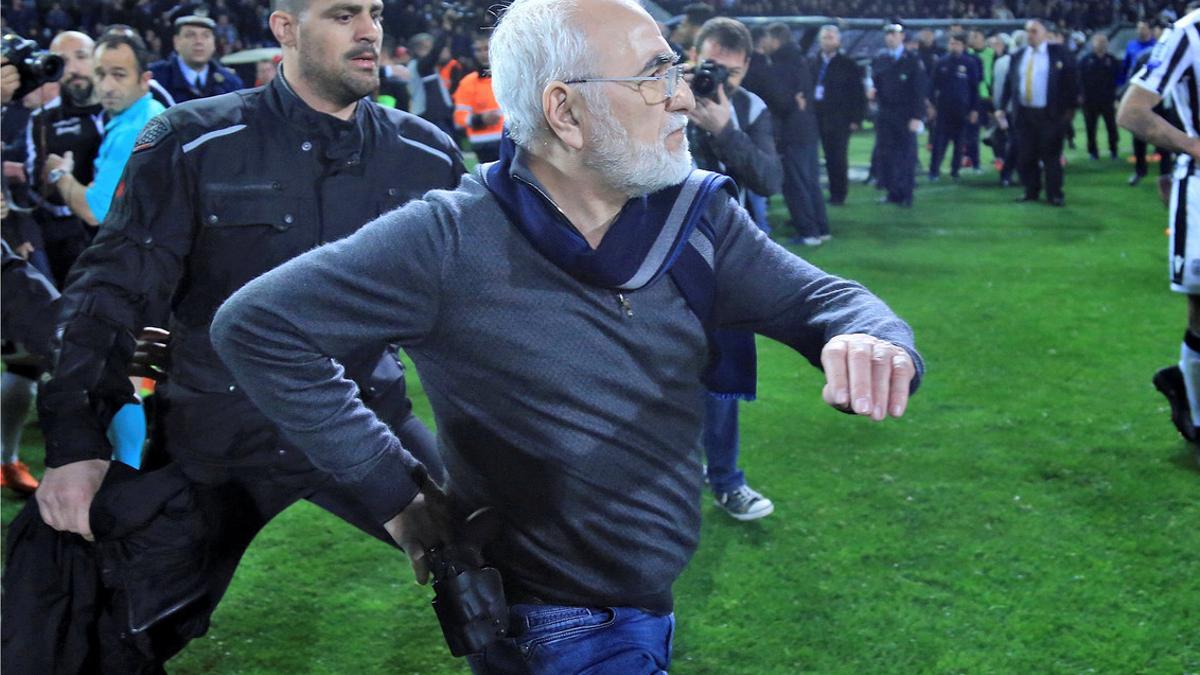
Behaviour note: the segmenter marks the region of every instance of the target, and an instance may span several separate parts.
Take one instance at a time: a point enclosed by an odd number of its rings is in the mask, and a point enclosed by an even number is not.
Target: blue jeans
[[[729,492],[745,484],[744,473],[738,469],[739,446],[738,427],[738,401],[717,399],[706,395],[706,411],[703,441],[707,467],[707,478],[714,494]]]
[[[552,605],[517,604],[509,608],[510,638],[497,642],[467,660],[476,675],[570,675],[655,675],[667,672],[670,662],[674,623],[673,614],[658,616],[638,609],[625,607],[593,608]]]
[[[768,223],[767,215],[769,198],[748,190],[746,193],[746,210],[751,216],[753,221],[764,233],[769,235],[772,229]]]

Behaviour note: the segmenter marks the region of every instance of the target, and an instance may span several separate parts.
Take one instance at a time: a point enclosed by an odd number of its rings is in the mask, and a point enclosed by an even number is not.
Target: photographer
[[[64,156],[70,152],[75,160],[73,178],[83,186],[93,182],[93,162],[99,152],[104,132],[103,113],[92,78],[94,67],[94,41],[86,34],[70,31],[59,34],[51,43],[50,51],[64,59],[65,64],[59,99],[34,111],[25,131],[26,173],[32,198],[37,207],[34,213],[42,232],[52,278],[58,289],[63,287],[70,267],[91,241],[93,230],[69,209],[48,177],[47,161],[51,155]]]
[[[696,46],[701,65],[693,74],[691,81],[697,106],[689,113],[689,139],[697,167],[727,174],[735,180],[739,188],[740,200],[744,206],[747,189],[767,197],[780,191],[783,179],[783,168],[775,147],[771,115],[762,99],[740,86],[747,73],[752,43],[749,30],[737,20],[721,17],[705,22],[697,35]],[[717,505],[737,520],[751,520],[767,516],[774,510],[772,502],[748,486],[736,463],[739,456],[737,400],[707,396],[704,441],[707,477]]]

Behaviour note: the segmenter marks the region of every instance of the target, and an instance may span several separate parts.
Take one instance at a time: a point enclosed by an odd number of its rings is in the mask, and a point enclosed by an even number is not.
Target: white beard
[[[687,116],[681,113],[672,113],[658,143],[644,144],[632,141],[627,131],[614,120],[607,99],[586,92],[584,96],[593,115],[595,125],[589,139],[589,149],[584,159],[585,166],[597,171],[609,186],[631,197],[639,197],[683,182],[692,169],[693,164],[685,132],[679,149],[671,150],[666,146],[666,137],[674,131],[687,128]]]

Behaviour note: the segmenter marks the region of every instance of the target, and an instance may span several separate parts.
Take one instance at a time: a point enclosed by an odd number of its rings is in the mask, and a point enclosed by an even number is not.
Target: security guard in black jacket
[[[346,377],[358,383],[364,402],[392,427],[405,449],[335,475],[309,462],[247,399],[211,347],[208,331],[212,316],[226,298],[256,276],[323,243],[341,239],[374,218],[432,189],[456,187],[464,169],[452,139],[413,115],[381,107],[364,98],[378,87],[379,7],[368,0],[278,0],[269,25],[283,47],[283,68],[268,86],[182,104],[153,119],[141,133],[100,234],[76,264],[60,313],[61,348],[56,371],[39,401],[48,468],[36,504],[45,523],[58,530],[93,536],[87,510],[102,478],[97,504],[125,472],[110,471],[104,429],[131,393],[125,373],[134,349],[133,334],[163,307],[169,308],[171,335],[166,383],[160,389],[159,441],[171,464],[139,475],[147,495],[165,495],[161,518],[180,519],[178,490],[157,490],[155,475],[187,476],[190,510],[203,516],[166,530],[170,538],[133,542],[145,528],[124,528],[109,521],[95,530],[114,602],[127,604],[127,625],[97,640],[96,648],[144,655],[149,672],[207,629],[208,618],[222,596],[247,545],[268,521],[298,499],[310,500],[383,541],[394,544],[384,525],[395,517],[393,486],[381,481],[379,467],[402,467],[419,476],[441,473],[431,433],[412,416],[395,350],[367,353],[346,362]],[[116,532],[130,540],[104,541],[104,532]],[[24,616],[16,623],[39,627],[36,617]],[[137,505],[142,521],[150,505]],[[103,546],[115,544],[111,557]]]
[[[924,115],[924,104],[927,87],[927,76],[919,57],[905,50],[903,25],[892,23],[884,27],[886,49],[874,60],[872,68],[876,99],[879,107],[876,121],[879,185],[888,191],[883,201],[906,207],[912,204],[917,152],[916,135]]]
[[[1079,60],[1079,66],[1082,100],[1089,157],[1094,160],[1099,158],[1097,138],[1097,120],[1103,119],[1106,129],[1111,159],[1116,159],[1118,155],[1118,137],[1115,112],[1117,82],[1121,72],[1121,62],[1108,51],[1108,38],[1102,33],[1098,32],[1093,35],[1091,42],[1092,50]]]

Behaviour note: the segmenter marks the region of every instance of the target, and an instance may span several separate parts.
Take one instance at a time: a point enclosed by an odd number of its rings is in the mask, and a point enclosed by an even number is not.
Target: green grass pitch
[[[913,325],[929,370],[905,418],[877,424],[835,412],[820,402],[821,374],[785,347],[761,341],[760,401],[743,407],[743,465],[752,484],[777,502],[775,514],[759,522],[737,523],[716,509],[706,494],[701,547],[678,585],[674,673],[1200,673],[1200,473],[1149,381],[1155,370],[1176,360],[1185,323],[1185,300],[1166,290],[1165,211],[1150,180],[1134,189],[1124,184],[1131,167],[1126,162],[1089,162],[1082,151],[1069,151],[1066,209],[1011,203],[1020,188],[999,189],[994,172],[919,187],[912,210],[877,205],[875,189],[854,184],[847,206],[830,210],[834,241],[800,254],[833,273],[863,281]],[[271,524],[251,548],[209,632],[168,665],[172,673],[465,673],[465,663],[449,657],[428,604],[431,592],[414,584],[405,558],[315,507],[300,503]],[[851,161],[864,165],[873,137],[858,134]],[[40,474],[40,440],[31,428],[28,458]],[[5,493],[2,519],[10,521],[20,503]],[[772,201],[771,221],[782,224],[786,215],[779,198]],[[414,385],[419,414],[430,420],[427,401]]]

